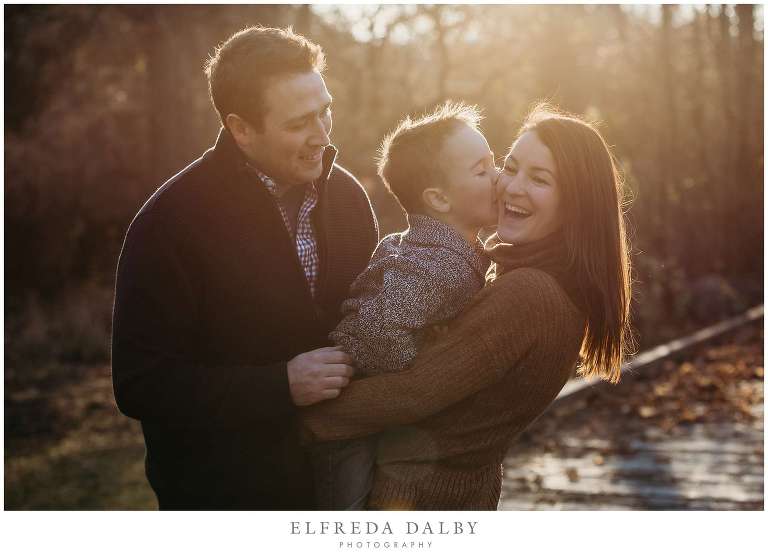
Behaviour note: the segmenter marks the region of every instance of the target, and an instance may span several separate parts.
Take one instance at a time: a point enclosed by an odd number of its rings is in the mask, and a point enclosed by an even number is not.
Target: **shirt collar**
[[[277,183],[270,177],[251,164],[250,162],[246,161],[245,165],[249,173],[254,176],[263,183],[272,196],[276,198],[280,198]],[[303,186],[306,192],[317,191],[313,181]]]
[[[247,171],[253,176],[254,176],[263,183],[270,193],[270,194],[274,196],[278,196],[277,191],[277,185],[275,181],[270,177],[251,164],[250,162],[246,161],[245,164]]]
[[[478,239],[472,244],[468,243],[460,233],[452,226],[426,215],[408,214],[409,227],[403,234],[404,239],[416,244],[446,248],[460,255],[483,278],[490,264],[490,260],[484,251],[482,242]]]

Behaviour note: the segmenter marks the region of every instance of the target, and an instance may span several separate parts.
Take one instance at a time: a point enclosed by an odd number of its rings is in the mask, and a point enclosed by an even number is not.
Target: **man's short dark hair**
[[[482,117],[478,108],[459,102],[448,101],[438,107],[431,112],[414,120],[408,117],[402,120],[395,129],[385,137],[380,147],[377,166],[379,175],[387,188],[398,200],[403,209],[408,213],[424,213],[422,194],[426,188],[444,186],[445,175],[438,155],[446,139],[463,124],[476,130]]]
[[[226,116],[235,113],[256,127],[261,127],[265,113],[263,94],[269,80],[275,76],[314,71],[321,72],[325,69],[325,57],[321,47],[301,35],[294,33],[290,27],[282,29],[257,26],[251,26],[236,33],[217,47],[213,56],[209,57],[205,67],[205,73],[208,79],[209,93],[222,125],[226,126]]]

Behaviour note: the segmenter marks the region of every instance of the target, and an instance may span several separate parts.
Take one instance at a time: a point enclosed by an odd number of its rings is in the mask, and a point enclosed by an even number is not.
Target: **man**
[[[352,281],[365,266],[379,238],[376,220],[365,192],[353,176],[334,163],[336,151],[330,144],[331,99],[322,77],[324,58],[321,48],[289,30],[251,27],[233,35],[218,49],[206,68],[211,98],[223,125],[214,147],[159,188],[139,211],[127,232],[118,267],[113,330],[112,359],[114,391],[121,412],[141,421],[147,449],[146,472],[162,509],[313,509],[312,474],[305,450],[298,445],[297,408],[338,396],[352,374],[349,357],[339,349],[328,347],[327,335],[340,319],[339,307]]]

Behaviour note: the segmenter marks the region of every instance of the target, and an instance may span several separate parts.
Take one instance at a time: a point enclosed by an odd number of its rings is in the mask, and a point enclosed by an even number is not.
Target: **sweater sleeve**
[[[517,270],[480,292],[473,303],[454,321],[446,338],[421,350],[410,369],[396,374],[386,374],[354,381],[346,387],[339,398],[303,410],[304,425],[312,439],[319,441],[348,439],[380,431],[387,427],[411,423],[433,414],[499,381],[509,368],[523,361],[537,342],[538,332],[547,321],[547,313],[551,313],[553,280],[540,271]]]
[[[442,322],[454,315],[467,299],[469,292],[459,284],[467,280],[448,278],[440,274],[447,270],[460,270],[455,267],[445,267],[437,260],[433,263],[418,261],[402,255],[386,255],[367,268],[352,289],[361,291],[361,296],[346,301],[342,307],[345,317],[329,336],[335,343],[344,347],[366,375],[401,371],[416,357],[421,335],[428,326]]]
[[[198,312],[201,290],[184,250],[152,212],[138,215],[129,229],[118,266],[113,317],[112,352],[112,372],[114,392],[118,407],[126,415],[143,421],[176,424],[211,425],[241,425],[280,416],[296,409],[291,399],[285,362],[262,366],[211,365],[202,363],[194,354],[200,322]]]

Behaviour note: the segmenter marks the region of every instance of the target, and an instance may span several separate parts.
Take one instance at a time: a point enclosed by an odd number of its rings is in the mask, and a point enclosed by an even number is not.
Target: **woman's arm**
[[[322,441],[354,438],[379,431],[389,426],[405,424],[427,417],[497,382],[507,369],[523,359],[536,342],[538,330],[553,306],[553,290],[560,298],[562,293],[553,279],[541,271],[524,269],[506,275],[478,294],[474,302],[454,321],[446,338],[425,348],[416,358],[411,368],[402,372],[371,377],[350,383],[339,398],[302,410],[305,427],[315,440]]]

